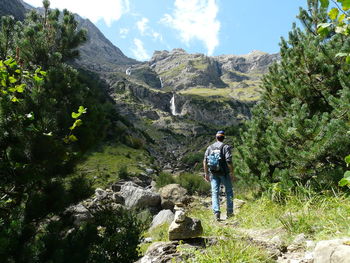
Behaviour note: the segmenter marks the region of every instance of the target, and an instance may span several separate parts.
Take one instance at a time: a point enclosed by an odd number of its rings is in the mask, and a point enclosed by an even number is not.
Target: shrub
[[[144,143],[142,139],[134,137],[130,135],[129,135],[125,137],[125,144],[130,147],[136,149],[142,149],[144,147]]]
[[[159,188],[160,188],[166,185],[176,183],[174,178],[171,174],[162,172],[156,179],[156,187]]]
[[[195,153],[190,153],[184,156],[181,161],[186,165],[192,167],[193,167],[197,170],[202,169],[203,166],[202,165],[204,154],[205,153],[199,152]]]
[[[194,174],[188,173],[184,173],[179,176],[176,181],[179,184],[187,190],[189,194],[194,194],[205,195],[210,194],[210,184],[205,181],[202,177]]]
[[[123,179],[124,180],[128,178],[129,176],[127,168],[127,166],[122,166],[119,168],[118,175],[119,179]]]

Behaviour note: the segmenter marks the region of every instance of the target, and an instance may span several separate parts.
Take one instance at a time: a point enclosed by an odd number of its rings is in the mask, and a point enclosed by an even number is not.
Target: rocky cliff
[[[0,3],[0,17],[3,16],[8,15],[12,15],[15,19],[19,20],[23,20],[25,16],[25,11],[26,13],[25,7],[24,7],[22,2],[17,0],[1,0]]]

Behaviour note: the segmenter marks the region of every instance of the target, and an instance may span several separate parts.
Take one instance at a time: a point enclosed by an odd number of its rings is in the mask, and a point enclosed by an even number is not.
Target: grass
[[[194,88],[183,90],[179,93],[181,94],[196,95],[204,97],[218,96],[225,97],[229,96],[232,91],[232,89],[228,88],[210,89],[210,88],[201,87],[198,87]]]
[[[105,187],[111,183],[116,182],[119,178],[119,176],[121,171],[124,177],[125,173],[131,175],[135,175],[143,171],[139,166],[139,162],[146,165],[151,165],[151,159],[145,150],[141,149],[135,149],[122,144],[117,144],[113,145],[108,145],[104,146],[98,151],[90,153],[83,162],[78,165],[75,173],[84,175],[93,182],[93,187]],[[126,168],[126,172],[122,170]]]
[[[298,234],[304,233],[308,239],[317,241],[345,237],[350,236],[350,198],[344,194],[340,195],[323,195],[316,193],[309,192],[289,194],[285,199],[279,202],[272,200],[268,194],[264,194],[258,198],[254,198],[254,193],[249,191],[246,192],[239,190],[238,197],[242,199],[248,200],[246,204],[234,218],[227,220],[227,224],[214,222],[210,206],[209,209],[203,206],[200,198],[192,204],[188,211],[190,217],[197,218],[201,220],[204,230],[203,236],[208,237],[217,237],[219,240],[217,244],[208,247],[204,250],[198,250],[179,247],[192,255],[187,262],[274,262],[266,252],[266,251],[244,240],[243,235],[240,229],[269,230],[274,229],[281,229],[281,237],[288,246]],[[153,231],[154,240],[167,241],[167,226],[163,226]],[[225,210],[221,211],[224,215]]]

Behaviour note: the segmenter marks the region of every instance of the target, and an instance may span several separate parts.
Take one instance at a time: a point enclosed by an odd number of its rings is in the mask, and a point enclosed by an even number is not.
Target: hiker
[[[233,176],[233,171],[232,158],[230,146],[223,143],[225,136],[224,131],[218,131],[216,134],[216,142],[209,146],[206,151],[204,157],[203,165],[205,174],[205,180],[211,183],[212,199],[212,207],[216,220],[220,221],[220,202],[219,198],[220,190],[220,186],[222,183],[225,187],[227,208],[227,218],[233,216],[233,190],[232,186]]]

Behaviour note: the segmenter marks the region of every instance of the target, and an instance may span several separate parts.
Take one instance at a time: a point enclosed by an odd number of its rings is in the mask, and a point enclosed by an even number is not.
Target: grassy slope
[[[82,174],[92,181],[95,187],[100,187],[104,188],[110,183],[118,181],[119,178],[118,173],[122,167],[127,167],[128,174],[132,175],[136,175],[141,172],[143,172],[142,165],[151,166],[151,159],[148,153],[143,149],[135,149],[122,144],[115,144],[113,145],[104,145],[97,151],[90,153],[83,162],[78,165],[76,170],[76,174]]]
[[[262,249],[242,240],[242,233],[238,229],[257,229],[262,230],[281,229],[284,242],[288,245],[299,233],[304,233],[308,239],[316,241],[341,237],[345,237],[350,235],[350,223],[349,219],[350,211],[350,198],[343,195],[339,196],[334,195],[330,196],[311,193],[304,189],[304,192],[287,196],[282,202],[273,201],[271,196],[266,195],[256,199],[252,198],[253,193],[251,192],[240,195],[238,193],[238,198],[247,200],[247,204],[242,208],[235,218],[227,220],[223,223],[218,223],[213,220],[213,216],[210,208],[205,208],[202,204],[202,197],[189,210],[189,216],[200,219],[204,229],[204,236],[209,236],[222,237],[223,240],[216,245],[208,248],[204,251],[190,251],[193,256],[190,262],[275,262]],[[164,225],[145,235],[151,236],[156,240],[166,241],[168,225]]]

